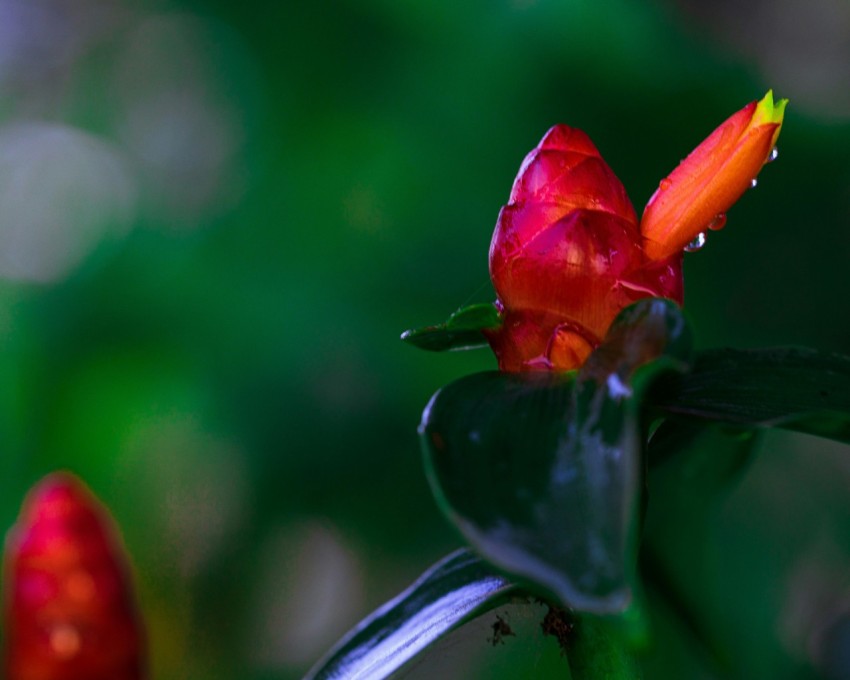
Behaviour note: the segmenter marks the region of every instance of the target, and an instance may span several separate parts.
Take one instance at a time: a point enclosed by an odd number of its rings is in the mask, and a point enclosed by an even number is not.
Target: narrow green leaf
[[[690,350],[689,331],[679,309],[669,301],[655,299],[639,301],[620,315],[603,343],[578,374],[534,374],[480,373],[458,380],[437,393],[426,408],[420,428],[427,473],[442,510],[483,557],[533,588],[576,610],[600,613],[622,612],[632,603],[636,552],[636,504],[640,466],[639,404],[644,389],[657,372],[683,366]]]
[[[306,676],[304,680],[381,680],[390,676],[436,641],[460,625],[483,613],[504,603],[516,590],[515,585],[465,548],[450,555],[423,574],[412,586],[377,610],[346,635]]]
[[[486,346],[488,341],[482,331],[488,329],[495,329],[502,323],[497,309],[491,302],[464,307],[453,313],[443,324],[405,331],[401,336],[402,340],[422,349],[433,351],[463,350]]]
[[[788,348],[773,348],[756,350],[716,350],[700,353],[690,373],[672,379],[655,391],[650,400],[663,414],[674,417],[723,422],[748,427],[780,427],[850,443],[850,358],[808,349]]]

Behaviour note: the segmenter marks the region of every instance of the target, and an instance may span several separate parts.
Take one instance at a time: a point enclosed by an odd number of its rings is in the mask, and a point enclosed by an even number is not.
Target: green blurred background
[[[419,461],[416,428],[422,408],[435,389],[461,375],[495,366],[488,351],[430,356],[398,342],[403,329],[439,321],[463,303],[491,300],[486,254],[493,225],[523,156],[554,122],[585,129],[624,183],[639,212],[663,176],[724,118],[769,89],[791,101],[779,146],[780,158],[730,213],[728,226],[686,261],[687,309],[702,347],[797,344],[850,353],[850,6],[844,0],[756,1],[503,0],[429,3],[385,0],[274,2],[0,0],[0,527],[11,527],[26,489],[46,472],[63,467],[80,474],[115,513],[133,557],[157,678],[296,678],[352,624],[460,542],[432,502]],[[850,646],[830,641],[850,599],[850,466],[843,448],[784,434],[774,438],[704,531],[716,558],[692,594],[747,678],[841,677],[834,657]],[[703,677],[673,668],[668,677]]]

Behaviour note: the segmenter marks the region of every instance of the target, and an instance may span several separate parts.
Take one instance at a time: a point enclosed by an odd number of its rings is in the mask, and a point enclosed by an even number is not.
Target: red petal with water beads
[[[5,676],[9,680],[141,680],[144,676],[142,627],[131,595],[129,569],[121,542],[109,513],[76,477],[65,473],[57,473],[44,478],[28,495],[17,523],[7,537],[5,560]]]

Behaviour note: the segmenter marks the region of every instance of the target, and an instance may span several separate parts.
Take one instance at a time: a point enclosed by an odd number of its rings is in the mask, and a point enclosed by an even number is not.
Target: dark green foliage
[[[461,379],[438,392],[427,407],[420,427],[428,475],[441,507],[468,541],[490,561],[568,606],[589,612],[610,613],[623,611],[632,600],[636,544],[634,520],[640,470],[639,398],[653,371],[681,367],[690,350],[685,324],[677,307],[668,301],[648,300],[636,304],[619,316],[605,341],[578,373],[554,374],[481,373]]]
[[[744,427],[778,427],[826,437],[850,444],[850,358],[803,348],[772,348],[759,350],[739,350],[727,349],[704,352],[699,355],[691,372],[673,379],[649,403],[669,416],[727,423]]]
[[[847,441],[850,406],[850,359],[806,350],[715,351],[698,354],[691,369],[691,332],[677,305],[665,300],[642,300],[622,312],[599,347],[579,371],[562,374],[477,373],[442,388],[426,407],[420,431],[429,479],[442,510],[485,561],[460,553],[431,569],[420,582],[372,616],[342,642],[316,678],[345,677],[336,670],[382,659],[370,672],[351,677],[382,678],[437,639],[468,619],[463,605],[452,618],[421,617],[429,601],[441,612],[449,595],[464,603],[485,577],[492,580],[477,611],[498,606],[516,586],[555,602],[540,623],[545,634],[555,637],[567,657],[573,678],[638,678],[645,667],[665,667],[647,640],[647,621],[672,620],[685,632],[677,668],[706,668],[725,677],[736,668],[713,627],[704,621],[687,585],[712,579],[704,534],[717,505],[752,458],[759,428],[782,427]],[[640,504],[643,467],[648,468],[645,502]],[[636,577],[639,556],[643,586]],[[598,618],[598,614],[619,614],[620,618]],[[653,609],[645,620],[646,603]],[[497,577],[494,568],[511,578]]]

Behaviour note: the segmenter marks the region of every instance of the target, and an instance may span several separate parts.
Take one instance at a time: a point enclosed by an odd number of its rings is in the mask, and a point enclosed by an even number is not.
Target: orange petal
[[[647,204],[641,222],[645,253],[651,260],[661,260],[678,253],[721,214],[725,213],[751,185],[756,176],[770,156],[781,128],[787,99],[774,103],[771,90],[761,101],[751,103],[729,118],[704,141],[662,182]]]

